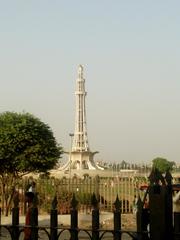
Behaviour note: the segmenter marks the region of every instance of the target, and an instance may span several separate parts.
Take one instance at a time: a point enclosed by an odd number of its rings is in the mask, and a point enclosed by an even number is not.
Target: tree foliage
[[[49,170],[53,168],[56,164],[62,152],[62,148],[58,145],[49,126],[44,123],[37,118],[32,115],[28,113],[22,113],[7,112],[0,114],[0,162],[1,166],[0,173],[13,173],[16,175],[21,173],[38,172],[44,172]]]
[[[171,161],[168,161],[167,159],[159,157],[156,158],[152,160],[153,164],[153,168],[159,169],[158,170],[162,173],[164,173],[168,171],[172,171],[173,167],[175,166],[175,162]]]
[[[0,178],[1,186],[2,204],[6,206],[6,215],[8,215],[8,210],[12,201],[13,196],[16,190],[17,179],[28,173],[42,172],[46,172],[51,169],[57,164],[58,160],[61,156],[62,152],[62,147],[58,145],[49,126],[38,119],[34,116],[28,113],[23,113],[5,112],[0,114]]]

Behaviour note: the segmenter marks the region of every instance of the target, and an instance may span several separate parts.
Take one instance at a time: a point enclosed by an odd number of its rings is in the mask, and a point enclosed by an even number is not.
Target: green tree
[[[153,169],[154,168],[158,169],[161,173],[164,173],[168,171],[172,171],[173,167],[175,166],[175,162],[171,161],[168,161],[167,159],[159,157],[156,158],[152,160],[153,165]]]
[[[126,169],[128,164],[127,162],[123,160],[120,164],[120,168],[122,169]]]
[[[1,188],[4,196],[6,196],[5,199],[6,208],[8,209],[8,207],[11,202],[15,189],[17,179],[29,173],[42,172],[46,172],[51,169],[55,167],[62,153],[62,147],[58,145],[49,126],[38,119],[34,116],[28,113],[23,113],[5,112],[0,114],[0,172]]]

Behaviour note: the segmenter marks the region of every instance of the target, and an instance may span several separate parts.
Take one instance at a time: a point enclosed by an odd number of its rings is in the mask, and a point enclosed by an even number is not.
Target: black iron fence
[[[173,213],[173,190],[171,180],[171,176],[168,172],[165,177],[164,177],[156,171],[152,171],[150,178],[150,183],[143,198],[138,197],[137,205],[136,222],[137,228],[133,231],[122,231],[121,216],[122,203],[117,196],[113,206],[113,225],[112,229],[102,229],[99,221],[100,217],[99,202],[97,199],[96,194],[93,194],[91,201],[92,208],[91,209],[91,227],[86,229],[78,227],[78,216],[77,201],[74,194],[71,201],[70,220],[70,226],[68,227],[59,226],[58,221],[57,196],[54,198],[50,212],[50,226],[45,227],[38,224],[38,209],[36,204],[33,205],[30,218],[30,224],[27,226],[19,224],[19,202],[16,195],[14,199],[14,206],[12,209],[12,223],[9,225],[4,225],[0,224],[1,234],[5,228],[9,233],[9,239],[16,240],[21,239],[25,228],[29,228],[31,231],[31,240],[37,240],[39,236],[43,239],[57,240],[66,239],[74,240],[83,239],[97,240],[102,239],[121,240],[125,234],[129,236],[129,239],[144,240],[180,240],[180,213],[178,212]],[[66,232],[66,236],[62,235]],[[43,237],[40,235],[44,233]]]
[[[9,225],[0,225],[1,232],[0,233],[3,238],[3,229],[6,229],[8,231],[9,239],[16,240],[22,239],[24,234],[24,229],[29,228],[31,232],[31,240],[37,240],[40,236],[43,240],[45,237],[50,240],[67,239],[75,240],[82,239],[93,239],[91,240],[108,239],[121,240],[123,235],[129,236],[129,239],[140,239],[137,237],[143,234],[141,233],[130,231],[123,231],[121,228],[121,203],[118,196],[114,204],[113,219],[114,225],[113,229],[102,229],[99,222],[100,217],[99,204],[94,193],[92,200],[92,207],[91,218],[92,216],[91,228],[78,228],[78,214],[77,205],[78,203],[74,194],[71,202],[70,221],[70,227],[64,227],[58,225],[58,220],[57,201],[56,196],[53,201],[52,206],[50,213],[50,226],[38,226],[38,208],[34,205],[30,218],[30,225],[19,225],[19,208],[17,199],[14,199],[14,206],[12,210],[12,223]]]

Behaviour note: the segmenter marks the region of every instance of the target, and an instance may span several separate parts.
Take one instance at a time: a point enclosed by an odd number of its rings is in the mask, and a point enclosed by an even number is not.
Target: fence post
[[[166,229],[166,238],[168,239],[172,239],[173,237],[173,211],[172,194],[172,177],[170,173],[171,172],[166,172],[165,178],[166,182],[166,200],[165,205],[166,203],[165,212]]]
[[[93,205],[92,216],[92,239],[95,240],[99,240],[99,209],[98,202],[94,193],[93,193],[91,201],[92,207]]]
[[[31,232],[31,236],[32,240],[38,240],[38,210],[37,205],[38,201],[37,194],[35,194],[35,197],[33,201],[33,206],[31,210],[30,219]]]
[[[0,206],[0,208],[0,237],[1,235],[1,218],[2,210]]]
[[[137,207],[136,217],[137,227],[137,232],[138,238],[139,240],[143,240],[144,222],[143,224],[143,212],[142,214],[143,210],[143,204],[141,200],[140,196],[138,196]]]
[[[99,189],[100,179],[98,175],[96,175],[95,178],[95,195],[97,200],[99,201],[100,196],[99,195]]]
[[[13,200],[14,204],[14,207],[12,209],[12,240],[18,240],[19,238],[19,196],[17,192],[14,196]]]
[[[178,240],[180,237],[180,213],[178,212],[174,212],[174,231],[175,237],[174,235],[174,240]]]
[[[150,232],[151,240],[166,240],[173,239],[172,232],[172,193],[171,184],[168,179],[163,177],[161,173],[156,169],[154,169],[151,173],[150,178],[149,176],[150,182],[149,193],[149,197],[150,219]]]
[[[121,202],[119,201],[118,194],[116,200],[114,204],[115,208],[114,213],[114,240],[121,240]]]
[[[50,221],[50,237],[51,235],[50,239],[53,240],[57,240],[57,235],[58,231],[57,230],[58,223],[57,214],[57,196],[55,196],[52,202],[51,216]]]
[[[71,209],[70,213],[71,217],[71,240],[78,240],[78,213],[77,208],[78,202],[75,197],[75,194],[73,194],[73,197],[71,203]]]

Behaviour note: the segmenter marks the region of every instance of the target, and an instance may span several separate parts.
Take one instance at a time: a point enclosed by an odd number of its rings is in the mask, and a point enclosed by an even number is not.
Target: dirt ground
[[[121,230],[124,231],[136,231],[136,218],[135,214],[122,214],[121,217]],[[103,230],[111,230],[114,228],[113,223],[113,213],[111,213],[105,212],[100,215],[100,228]],[[83,229],[91,229],[92,220],[92,216],[89,214],[90,215],[79,214],[78,221],[79,228]],[[58,222],[63,228],[71,226],[70,225],[70,215],[58,215]],[[38,217],[39,221],[39,226],[49,226],[50,224],[50,216],[48,215],[41,215]],[[0,239],[5,240],[10,240],[11,238],[8,232],[3,228],[1,233]],[[2,216],[1,221],[3,225],[11,224],[12,220],[12,216],[11,215],[7,217]],[[132,239],[127,233],[123,233],[122,236],[122,240],[128,240]],[[41,237],[41,239],[45,239],[44,240],[48,239],[44,231],[40,231],[39,233]],[[70,233],[66,231],[65,231],[62,239],[69,239]],[[24,225],[25,223],[25,218],[24,216],[20,216],[20,224]],[[106,237],[107,240],[112,240],[113,238],[112,234],[111,232],[109,236],[107,232]],[[23,232],[20,237],[20,240],[24,239],[23,238]],[[84,237],[80,238],[79,236],[79,239],[84,239]]]
[[[134,214],[122,214],[121,217],[121,224],[122,230],[130,230],[135,231],[136,229],[136,215]],[[113,229],[113,213],[112,213],[105,212],[100,215],[100,228],[105,229]],[[88,215],[83,214],[79,214],[78,219],[78,226],[81,228],[90,228],[92,223],[92,217],[89,213]],[[58,215],[58,222],[61,226],[65,227],[66,226],[70,226],[70,215]],[[50,225],[50,216],[48,215],[39,215],[38,220],[39,218],[39,226],[46,226]],[[1,220],[1,224],[7,225],[5,224],[11,224],[12,220],[12,216],[11,215],[7,217],[3,216],[2,216]],[[25,218],[24,216],[20,216],[19,222],[23,225],[25,222]]]
[[[136,229],[136,215],[134,214],[122,214],[121,217],[121,224],[122,230],[130,230],[135,231]],[[110,220],[105,220],[102,225],[102,228],[107,229],[113,229],[113,219],[108,219]]]

